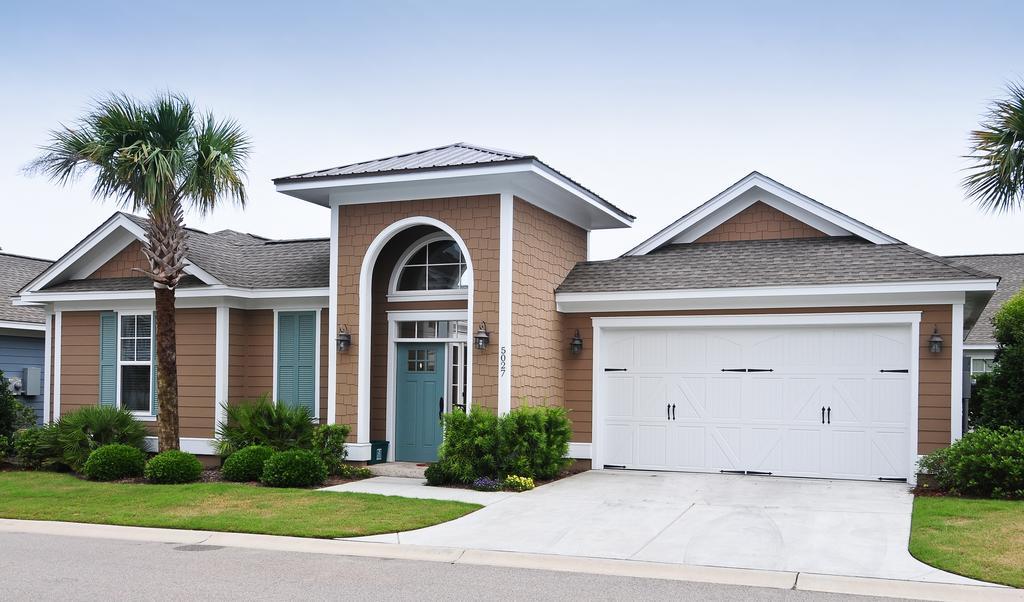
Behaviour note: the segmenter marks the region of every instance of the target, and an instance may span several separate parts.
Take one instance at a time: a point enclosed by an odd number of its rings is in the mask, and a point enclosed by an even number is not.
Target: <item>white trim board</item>
[[[206,299],[235,298],[249,300],[278,300],[300,298],[327,298],[330,288],[248,289],[218,285],[192,288],[178,288],[175,292],[176,299]],[[153,288],[143,290],[122,291],[56,292],[26,292],[14,301],[14,305],[32,305],[49,302],[121,301],[130,300],[153,300]]]
[[[757,172],[752,172],[731,186],[626,253],[627,256],[645,255],[662,246],[674,242],[692,242],[698,238],[756,202],[761,201],[831,236],[855,235],[877,244],[887,244],[900,243],[896,239],[781,184]]]
[[[339,235],[339,209],[338,205],[331,205],[330,210],[330,242],[329,273],[328,325],[329,331],[328,348],[327,423],[333,424],[337,423],[337,362],[338,358],[337,343],[337,335],[339,331],[338,301]]]
[[[963,358],[964,354],[963,345],[963,339],[964,333],[963,328],[964,304],[954,304],[952,307],[951,376],[952,389],[951,394],[951,443],[954,443],[963,436]]]
[[[46,323],[35,323],[11,321],[6,321],[0,320],[0,329],[17,330],[21,330],[34,332],[45,332],[47,327]]]
[[[498,392],[497,407],[499,416],[511,412],[511,389],[513,362],[512,308],[513,302],[512,286],[513,276],[513,243],[514,197],[511,193],[505,192],[500,195],[499,286],[499,318],[497,342],[498,346]]]
[[[919,351],[921,312],[872,312],[840,313],[677,316],[611,317],[592,318],[593,329],[592,390],[592,437],[591,450],[592,468],[598,470],[603,469],[602,457],[604,408],[602,381],[604,367],[601,362],[601,341],[603,331],[617,329],[686,327],[691,328],[712,327],[803,326],[820,326],[906,324],[909,329],[909,390],[908,401],[910,414],[908,425],[908,483],[915,484],[918,438],[919,385],[920,371]]]
[[[230,309],[225,306],[217,306],[215,316],[215,407],[213,428],[216,434],[219,423],[226,422],[227,406],[229,402],[229,391],[230,341]]]
[[[179,442],[180,450],[195,455],[217,455],[215,444],[217,439],[213,438],[179,437]],[[147,436],[145,439],[146,450],[150,452],[158,452],[158,438],[154,436]]]

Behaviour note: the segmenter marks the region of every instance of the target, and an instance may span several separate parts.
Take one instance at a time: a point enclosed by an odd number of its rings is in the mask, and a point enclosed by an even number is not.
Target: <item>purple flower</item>
[[[501,488],[501,482],[497,480],[487,477],[479,477],[473,482],[472,487],[473,489],[481,491],[499,491]]]

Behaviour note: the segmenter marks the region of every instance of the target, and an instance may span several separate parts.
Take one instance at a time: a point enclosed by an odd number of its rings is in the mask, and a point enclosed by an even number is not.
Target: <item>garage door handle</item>
[[[825,424],[825,417],[826,409],[823,405],[821,409],[822,415],[822,424]]]
[[[605,368],[604,371],[607,372],[625,372],[628,370],[625,368]]]
[[[830,424],[831,422],[831,409],[832,408],[828,407],[827,412],[827,423]]]
[[[907,369],[882,369],[878,371],[881,373],[907,373],[910,371]]]
[[[672,410],[672,420],[675,420],[676,418],[675,409],[676,411],[676,404],[672,404],[671,408]]]
[[[670,404],[666,404],[666,418],[667,420],[671,420],[671,408]]]

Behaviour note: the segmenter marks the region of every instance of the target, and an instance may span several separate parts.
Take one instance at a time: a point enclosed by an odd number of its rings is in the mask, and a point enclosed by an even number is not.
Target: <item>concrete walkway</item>
[[[700,474],[591,471],[495,502],[481,510],[454,521],[407,533],[360,538],[369,541],[543,554],[647,561],[651,562],[950,583],[980,583],[930,567],[912,558],[907,550],[913,498],[905,484]]]
[[[486,506],[520,494],[509,492],[484,492],[466,489],[442,487],[428,487],[424,479],[400,477],[381,476],[324,488],[319,491],[365,493],[423,499],[449,500],[472,503]]]

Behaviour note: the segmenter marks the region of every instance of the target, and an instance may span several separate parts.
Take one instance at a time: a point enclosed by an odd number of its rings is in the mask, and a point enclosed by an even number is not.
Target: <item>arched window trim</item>
[[[468,288],[440,290],[416,291],[398,291],[398,283],[401,272],[412,256],[429,243],[443,241],[449,241],[456,242],[451,236],[444,232],[435,232],[422,237],[416,241],[407,249],[396,263],[391,275],[387,297],[389,301],[419,301],[468,299]]]

